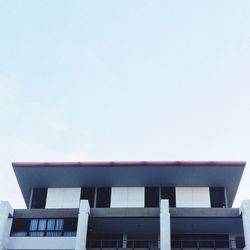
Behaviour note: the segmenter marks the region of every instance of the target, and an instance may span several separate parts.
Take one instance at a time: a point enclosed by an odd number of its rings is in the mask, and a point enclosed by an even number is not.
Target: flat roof
[[[12,163],[15,174],[24,198],[26,205],[28,205],[32,188],[53,187],[92,187],[99,186],[106,187],[111,186],[115,187],[124,186],[130,187],[149,186],[166,186],[189,187],[225,187],[228,197],[228,205],[232,206],[242,175],[246,162],[244,161],[142,161],[130,162],[122,161],[116,162],[109,161],[105,162],[16,162]]]
[[[80,166],[78,167],[85,166],[133,166],[168,166],[245,166],[247,162],[243,161],[87,161],[83,162],[14,162],[12,163],[13,167],[39,167],[43,166],[52,167],[63,167],[61,166],[71,167]]]

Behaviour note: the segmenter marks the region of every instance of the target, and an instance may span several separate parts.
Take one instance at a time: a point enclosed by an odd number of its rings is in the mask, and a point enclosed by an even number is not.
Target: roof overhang
[[[114,187],[125,186],[133,186],[137,187],[142,186],[167,186],[190,187],[225,187],[227,193],[229,206],[232,206],[241,178],[246,162],[67,162],[56,162],[50,163],[45,162],[41,163],[12,163],[15,174],[27,206],[32,188],[51,187],[81,187],[110,186]]]

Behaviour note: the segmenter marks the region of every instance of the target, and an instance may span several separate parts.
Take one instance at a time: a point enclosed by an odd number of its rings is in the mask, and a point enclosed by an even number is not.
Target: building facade
[[[178,249],[243,249],[250,250],[250,201],[243,201],[241,208],[231,208],[245,167],[245,162],[78,162],[74,163],[13,163],[13,168],[25,201],[27,209],[13,209],[7,201],[0,202],[0,250],[47,250],[51,249],[56,250],[120,250],[127,249],[132,250],[159,249],[163,250]]]

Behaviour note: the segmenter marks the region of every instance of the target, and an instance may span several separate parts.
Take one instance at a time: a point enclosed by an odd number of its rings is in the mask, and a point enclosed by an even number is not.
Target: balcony
[[[132,240],[87,240],[87,249],[90,250],[148,250],[160,250],[160,241],[156,240],[136,239]],[[229,240],[174,240],[171,243],[171,249],[174,250],[204,250],[227,250],[231,249],[238,250],[243,250],[244,246],[244,242],[241,241]]]

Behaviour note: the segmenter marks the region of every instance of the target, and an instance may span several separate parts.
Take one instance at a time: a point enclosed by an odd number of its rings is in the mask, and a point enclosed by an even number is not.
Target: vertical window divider
[[[160,208],[161,198],[161,187],[159,187],[159,206]]]
[[[94,200],[94,202],[93,207],[96,208],[97,198],[97,187],[95,187]]]

